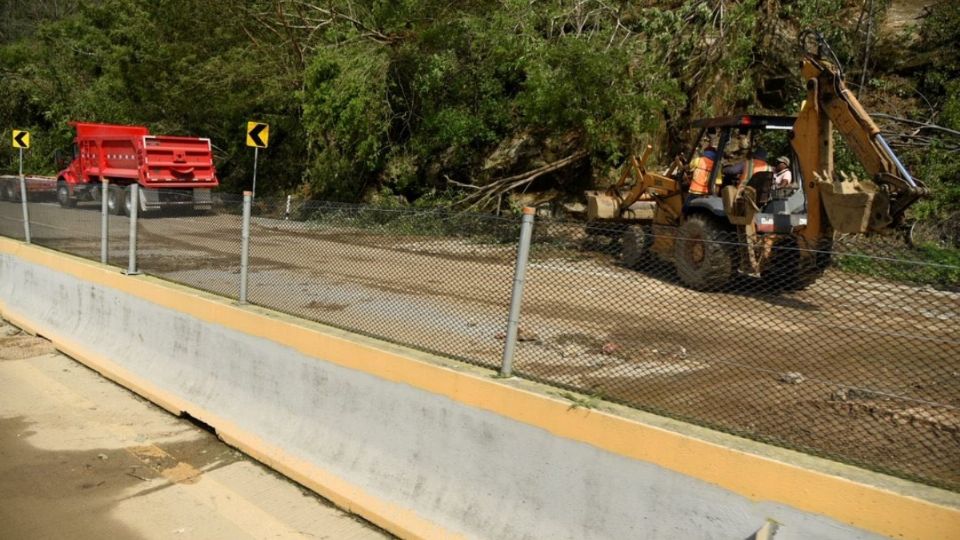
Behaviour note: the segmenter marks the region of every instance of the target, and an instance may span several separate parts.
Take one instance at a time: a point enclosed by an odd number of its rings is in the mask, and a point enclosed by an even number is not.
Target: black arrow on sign
[[[24,139],[25,136],[27,136],[27,132],[23,131],[17,134],[14,138],[14,141],[17,143],[18,147],[25,148],[29,145],[27,143]]]
[[[265,147],[266,143],[260,138],[260,134],[263,130],[267,128],[267,124],[256,124],[254,128],[250,130],[248,134],[257,146],[261,147]]]

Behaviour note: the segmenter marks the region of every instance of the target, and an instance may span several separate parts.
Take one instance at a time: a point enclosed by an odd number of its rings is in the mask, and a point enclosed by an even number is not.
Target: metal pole
[[[19,148],[19,179],[22,208],[24,232],[24,237],[27,244],[31,244],[31,238],[27,197],[27,193],[24,174],[23,173],[23,148]]]
[[[103,264],[107,264],[108,260],[108,214],[109,181],[106,178],[102,179],[101,206],[101,243],[100,262]]]
[[[137,241],[137,221],[139,205],[139,185],[136,183],[129,185],[131,199],[129,227],[129,240],[128,267],[126,271],[126,275],[134,275],[138,274],[136,257]]]
[[[256,186],[257,169],[258,157],[258,152],[259,148],[255,146],[255,155],[253,169],[253,177],[251,194],[255,196]]]
[[[512,376],[512,364],[517,341],[525,275],[529,255],[534,219],[535,209],[531,207],[524,207],[521,225],[521,233],[518,248],[514,280],[504,349],[502,361],[501,376],[506,377]]]
[[[243,304],[247,303],[248,258],[249,252],[250,221],[251,211],[251,202],[253,194],[252,191],[245,191],[243,195],[243,210],[242,231],[241,254],[240,281],[239,303]]]
[[[286,201],[285,214],[284,219],[288,221],[289,217],[291,206],[291,195],[287,195]]]

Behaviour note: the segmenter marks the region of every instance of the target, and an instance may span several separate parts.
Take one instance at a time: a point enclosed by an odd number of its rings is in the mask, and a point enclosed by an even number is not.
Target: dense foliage
[[[586,149],[589,160],[543,177],[546,184],[571,192],[601,179],[639,145],[654,142],[662,159],[674,154],[690,136],[684,125],[693,117],[747,110],[787,113],[795,111],[802,96],[797,69],[796,32],[815,26],[827,35],[847,69],[849,80],[872,109],[960,130],[960,65],[956,43],[960,42],[960,6],[951,0],[935,3],[920,23],[881,32],[888,2],[881,0],[677,0],[642,2],[603,0],[470,0],[459,2],[428,0],[226,0],[215,2],[180,0],[0,0],[0,126],[33,129],[35,148],[29,153],[28,170],[52,172],[54,151],[70,146],[70,120],[147,124],[156,132],[205,136],[212,138],[225,188],[236,191],[248,182],[252,155],[243,145],[242,130],[248,118],[270,122],[273,140],[260,165],[263,190],[356,201],[376,192],[430,201],[462,183],[480,183],[529,170]],[[934,200],[917,209],[920,216],[944,218],[958,212],[960,166],[956,162],[957,139],[945,132],[924,131],[921,144],[906,138],[900,148],[907,162],[937,190]],[[0,145],[0,168],[11,168],[14,157],[7,145]]]

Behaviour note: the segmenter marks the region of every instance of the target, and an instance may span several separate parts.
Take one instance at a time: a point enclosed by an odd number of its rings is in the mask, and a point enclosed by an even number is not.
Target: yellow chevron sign
[[[12,147],[20,149],[25,149],[30,147],[30,136],[29,132],[21,130],[12,130]]]
[[[250,121],[247,125],[247,133],[246,142],[247,146],[259,148],[265,148],[268,146],[269,132],[269,124]]]

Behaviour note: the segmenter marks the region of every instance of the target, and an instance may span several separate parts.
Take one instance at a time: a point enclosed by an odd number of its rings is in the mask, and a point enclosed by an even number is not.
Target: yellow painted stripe
[[[355,340],[322,331],[319,326],[282,316],[272,316],[208,295],[144,276],[131,277],[95,263],[6,239],[0,239],[0,251],[74,276],[237,331],[281,343],[309,356],[447,397],[467,405],[489,411],[622,456],[651,463],[721,487],[755,501],[770,501],[831,518],[874,533],[901,538],[960,538],[960,507],[939,504],[811,469],[792,465],[596,410],[570,409],[568,403],[480,377],[446,368],[360,339]],[[298,480],[302,472],[281,471]],[[219,428],[217,422],[204,420]],[[301,467],[314,467],[304,462]]]

